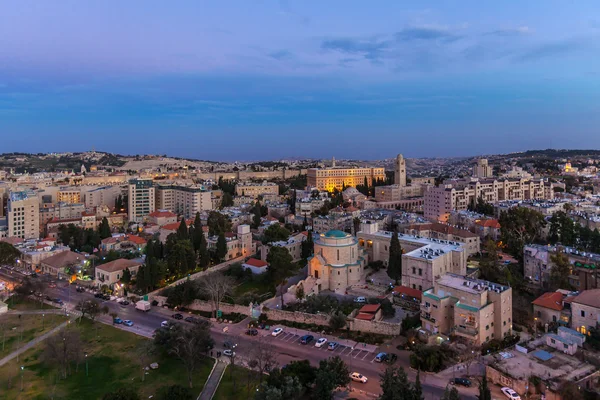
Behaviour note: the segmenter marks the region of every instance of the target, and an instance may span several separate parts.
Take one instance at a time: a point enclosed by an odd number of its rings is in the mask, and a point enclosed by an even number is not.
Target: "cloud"
[[[360,55],[369,60],[376,61],[383,57],[384,53],[390,46],[389,41],[381,41],[374,39],[339,38],[337,39],[331,39],[323,41],[320,48],[327,50],[340,52],[348,54]]]
[[[579,38],[574,38],[567,40],[556,42],[542,44],[531,48],[523,52],[514,58],[514,61],[519,62],[525,62],[536,61],[541,59],[564,56],[577,52],[590,46],[590,43],[586,40]]]
[[[277,60],[282,60],[291,59],[293,55],[290,51],[286,50],[279,50],[269,53],[268,56],[270,57]]]
[[[462,38],[463,36],[457,35],[446,29],[433,27],[423,26],[425,27],[416,27],[406,28],[396,33],[395,36],[396,40],[403,42],[420,41],[432,41],[453,42]]]
[[[532,29],[526,26],[521,26],[521,27],[497,30],[484,33],[483,36],[491,36],[508,37],[521,36],[528,35],[533,33]]]

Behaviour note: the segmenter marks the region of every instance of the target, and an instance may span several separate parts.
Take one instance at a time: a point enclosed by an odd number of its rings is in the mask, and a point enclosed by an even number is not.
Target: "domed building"
[[[308,273],[315,281],[315,288],[314,292],[318,293],[323,290],[329,290],[339,292],[345,292],[348,286],[360,283],[366,262],[366,258],[364,252],[358,245],[358,240],[350,234],[337,230],[331,230],[322,234],[314,241],[314,256],[309,259],[308,264]]]

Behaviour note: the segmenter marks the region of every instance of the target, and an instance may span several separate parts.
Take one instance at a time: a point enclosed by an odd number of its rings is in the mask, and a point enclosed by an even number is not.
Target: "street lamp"
[[[20,367],[21,371],[21,389],[19,390],[23,391],[23,378],[24,370],[24,366],[22,366]]]
[[[44,331],[45,324],[44,323],[44,319],[45,315],[43,312],[42,317],[43,325],[43,329]]]
[[[88,355],[86,351],[85,355],[86,371],[86,378],[88,375]]]

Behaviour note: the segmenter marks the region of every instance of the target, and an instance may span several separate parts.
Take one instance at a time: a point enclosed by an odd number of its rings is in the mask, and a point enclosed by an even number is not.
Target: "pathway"
[[[66,326],[70,321],[65,321],[65,322],[56,327],[48,332],[36,338],[22,346],[21,348],[11,353],[5,357],[0,360],[0,367],[4,365],[11,360],[19,355],[23,353],[44,340],[49,337],[55,334]]]
[[[211,400],[214,396],[216,392],[226,368],[228,363],[218,360],[217,360],[215,365],[204,386],[202,391],[196,400]]]

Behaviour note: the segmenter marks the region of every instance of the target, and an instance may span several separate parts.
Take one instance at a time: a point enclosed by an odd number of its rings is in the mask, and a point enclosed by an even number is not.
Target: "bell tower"
[[[403,154],[398,154],[395,161],[395,166],[394,183],[402,187],[406,186],[406,162],[402,155]]]

